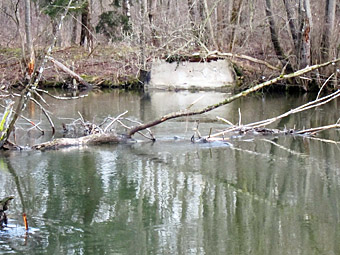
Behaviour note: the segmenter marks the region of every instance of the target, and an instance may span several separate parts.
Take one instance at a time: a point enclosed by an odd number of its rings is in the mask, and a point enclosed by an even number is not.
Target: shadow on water
[[[155,135],[160,138],[157,143],[145,142],[137,144],[65,149],[58,151],[34,152],[12,152],[0,157],[0,196],[15,195],[8,212],[10,223],[7,231],[0,232],[0,254],[14,253],[37,254],[264,254],[340,254],[339,236],[340,176],[338,167],[340,163],[338,144],[300,137],[281,137],[261,136],[230,139],[230,143],[194,144],[189,141],[193,131],[187,127],[197,119],[168,122],[155,130]],[[251,98],[239,101],[219,111],[216,115],[223,116],[228,114],[230,121],[238,121],[238,108],[245,109],[242,118],[246,123],[249,119],[258,119],[284,112],[298,103],[296,99],[278,98]],[[164,110],[160,109],[150,112],[156,105],[164,107],[170,94],[162,93],[157,95],[151,94],[146,102],[133,95],[104,95],[91,98],[105,105],[104,110],[123,104],[135,116],[143,121],[160,115]],[[292,117],[279,125],[311,125],[329,122],[336,115],[337,107],[335,103],[315,111]],[[220,128],[220,124],[214,122],[214,114],[197,118],[203,119],[202,128]],[[79,105],[73,105],[77,111],[79,107],[84,107],[88,118],[96,118],[104,113]],[[31,231],[26,237],[21,218],[23,210],[27,213]],[[195,95],[200,98],[201,94],[174,93],[175,97],[192,102]],[[324,135],[329,139],[337,140],[339,133],[336,129]],[[169,99],[169,108],[174,108],[173,99]],[[172,139],[175,135],[181,139]]]

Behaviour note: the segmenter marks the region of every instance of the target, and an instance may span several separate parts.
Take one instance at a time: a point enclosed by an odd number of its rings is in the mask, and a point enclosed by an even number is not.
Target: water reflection
[[[38,152],[16,152],[1,156],[0,186],[0,198],[12,193],[16,198],[10,209],[9,214],[14,225],[22,227],[21,213],[25,207],[30,226],[37,230],[28,237],[25,245],[20,238],[0,233],[0,253],[51,254],[340,254],[339,223],[340,187],[338,167],[340,163],[337,144],[299,137],[259,137],[250,139],[232,139],[229,146],[222,144],[193,144],[186,140],[164,140],[154,143],[83,148],[75,148],[58,151]],[[171,137],[175,135],[188,136],[183,132],[185,123],[172,122],[156,130],[157,135]],[[264,104],[262,99],[256,97],[253,102],[240,101],[219,113],[232,112],[236,119],[239,105],[244,109],[252,109],[256,106]],[[272,112],[284,112],[292,106],[277,103],[277,98],[271,102],[266,99],[259,118]],[[313,120],[306,114],[288,119],[284,124],[305,122],[308,126]],[[317,124],[330,120],[316,110]],[[331,131],[326,137],[335,139],[339,131]],[[336,114],[330,108],[322,108],[332,116]],[[177,132],[164,133],[167,127]],[[250,118],[246,112],[244,119]]]

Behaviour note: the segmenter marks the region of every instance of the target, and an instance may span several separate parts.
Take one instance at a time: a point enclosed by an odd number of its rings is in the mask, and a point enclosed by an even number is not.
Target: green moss
[[[22,54],[21,48],[0,48],[0,54],[2,54],[8,57],[15,57],[19,58],[23,55]]]
[[[100,79],[100,77],[98,76],[89,75],[85,74],[83,74],[79,76],[84,79],[86,82],[90,83],[94,83]]]
[[[244,75],[243,70],[240,68],[242,67],[240,67],[234,63],[232,63],[233,68],[235,72],[238,77],[243,77]]]

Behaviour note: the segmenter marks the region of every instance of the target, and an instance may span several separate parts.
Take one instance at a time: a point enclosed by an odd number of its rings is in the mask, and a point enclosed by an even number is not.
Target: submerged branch
[[[307,134],[314,135],[319,132],[331,129],[340,128],[340,124],[333,124],[329,125],[319,127],[313,128],[312,128],[296,131],[295,134]]]
[[[52,134],[56,133],[55,132],[55,127],[53,122],[49,114],[45,108],[36,100],[33,98],[31,98],[32,101],[37,105],[38,105],[45,116],[50,124],[52,129]]]
[[[232,123],[231,127],[215,134],[214,134],[209,137],[217,137],[223,135],[227,133],[238,131],[246,132],[260,128],[268,125],[274,122],[290,115],[320,106],[325,104],[339,97],[340,95],[340,90],[337,91],[331,94],[307,103],[296,108],[290,110],[278,116],[264,120],[247,124],[245,125],[233,125]],[[286,132],[286,130],[281,132]],[[300,132],[302,133],[302,129]],[[294,133],[296,133],[295,130]]]

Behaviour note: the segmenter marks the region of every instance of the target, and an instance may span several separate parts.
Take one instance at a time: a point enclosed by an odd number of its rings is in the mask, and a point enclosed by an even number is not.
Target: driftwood
[[[81,77],[73,71],[71,70],[63,64],[50,56],[47,56],[48,61],[49,60],[57,67],[68,74],[73,78],[79,82],[79,83],[84,85],[88,88],[86,89],[92,89],[92,85],[87,82]]]
[[[127,143],[135,141],[129,138],[124,135],[119,135],[112,133],[97,133],[99,134],[94,134],[77,138],[60,138],[47,142],[36,145],[35,145],[31,148],[37,150],[42,150],[59,149],[74,146],[84,146],[93,145],[110,144]]]

